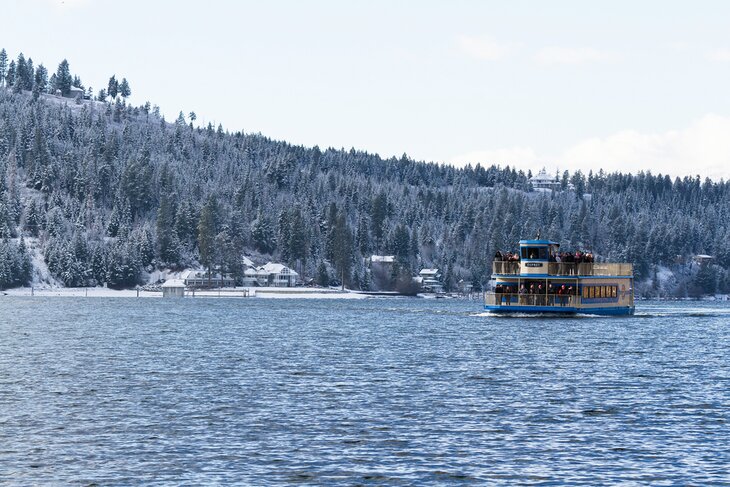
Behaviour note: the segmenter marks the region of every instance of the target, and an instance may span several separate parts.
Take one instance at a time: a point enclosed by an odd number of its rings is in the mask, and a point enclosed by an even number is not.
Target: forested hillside
[[[254,133],[230,132],[219,126],[196,127],[194,113],[169,123],[148,103],[138,107],[128,103],[129,82],[93,97],[86,86],[74,100],[63,96],[82,83],[64,60],[49,80],[47,71],[19,57],[13,64],[12,80],[7,60],[0,73],[0,288],[28,284],[33,277],[30,244],[40,251],[53,277],[69,287],[107,283],[112,287],[135,286],[154,268],[180,268],[200,265],[242,275],[241,255],[285,261],[308,278],[335,280],[344,275],[347,286],[364,289],[374,286],[363,259],[373,254],[394,254],[398,261],[396,273],[411,275],[421,267],[440,267],[448,290],[461,280],[472,281],[478,289],[488,278],[494,251],[514,249],[519,238],[533,237],[540,229],[543,236],[562,242],[565,248],[592,250],[598,259],[635,262],[638,279],[646,281],[645,292],[680,294],[730,290],[730,183],[691,176],[680,179],[648,174],[606,174],[599,170],[561,175],[564,192],[534,193],[527,174],[507,168],[477,166],[460,168],[414,161],[407,157],[385,159],[363,151],[295,146]],[[670,291],[658,276],[666,269],[674,269],[677,281]],[[694,254],[710,254],[715,259],[699,267],[686,265]]]

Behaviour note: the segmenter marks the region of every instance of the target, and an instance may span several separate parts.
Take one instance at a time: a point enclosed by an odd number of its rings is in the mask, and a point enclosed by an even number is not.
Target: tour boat
[[[485,310],[497,313],[554,313],[608,315],[630,315],[634,313],[634,288],[633,265],[628,263],[595,263],[591,257],[584,259],[582,255],[568,254],[569,258],[561,260],[558,243],[542,239],[520,240],[518,253],[509,260],[501,260],[501,254],[495,257],[490,290],[485,295]]]

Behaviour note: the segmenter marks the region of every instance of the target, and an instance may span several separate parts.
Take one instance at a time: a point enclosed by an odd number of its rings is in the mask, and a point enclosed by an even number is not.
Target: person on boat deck
[[[566,300],[565,296],[566,292],[566,286],[563,284],[558,288],[557,293],[560,297],[560,302],[563,307],[566,303],[565,302]]]
[[[502,253],[498,250],[497,250],[494,257],[494,261],[502,261],[503,259]]]
[[[523,294],[521,295],[527,294],[527,290],[524,284],[522,284],[520,289],[519,294]]]

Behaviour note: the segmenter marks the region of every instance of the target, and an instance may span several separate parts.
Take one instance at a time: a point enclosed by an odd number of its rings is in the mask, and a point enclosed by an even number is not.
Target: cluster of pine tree
[[[195,127],[193,113],[170,124],[148,103],[135,108],[122,97],[67,103],[51,96],[36,96],[26,83],[17,91],[2,68],[0,80],[0,236],[6,253],[23,255],[18,238],[35,239],[52,274],[68,286],[102,284],[123,288],[139,283],[145,270],[199,265],[242,276],[241,255],[254,253],[287,263],[307,278],[365,289],[375,286],[365,261],[372,254],[396,255],[397,261],[391,282],[424,266],[442,269],[446,289],[454,289],[460,280],[471,281],[478,290],[488,280],[494,251],[514,249],[519,239],[533,237],[539,230],[568,249],[588,249],[604,260],[635,262],[638,279],[653,279],[659,265],[672,266],[696,253],[709,253],[716,258],[695,281],[703,292],[730,290],[730,183],[690,177],[681,179],[649,174],[564,173],[560,178],[564,190],[551,193],[532,192],[529,173],[495,166],[458,168],[414,161],[407,157],[385,159],[363,151],[295,146],[252,133],[229,133],[220,126]],[[22,266],[8,266],[6,286],[28,282]]]
[[[78,93],[82,98],[93,99],[93,87],[86,88],[78,75],[72,75],[68,61],[64,59],[58,66],[57,71],[49,76],[47,68],[41,63],[35,68],[32,58],[26,59],[23,53],[18,54],[17,60],[8,60],[8,56],[6,51],[3,47],[0,51],[0,84],[10,89],[15,93],[20,93],[24,91],[30,91],[36,99],[42,94],[59,94],[64,97],[69,97],[73,87],[83,90],[84,94]],[[131,88],[125,77],[119,82],[114,74],[109,80],[107,89],[101,89],[96,97],[96,101],[106,101],[107,97],[115,100],[118,96],[125,100],[131,95]]]

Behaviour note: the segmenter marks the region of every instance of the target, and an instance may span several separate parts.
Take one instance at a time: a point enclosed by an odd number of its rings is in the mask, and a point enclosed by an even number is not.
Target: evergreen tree
[[[201,264],[208,270],[209,278],[211,273],[212,267],[216,259],[215,237],[217,233],[217,203],[214,197],[210,197],[201,211],[197,228],[198,230],[198,243],[200,259]]]
[[[287,244],[290,261],[294,263],[299,263],[298,269],[303,279],[305,268],[309,251],[309,236],[306,222],[301,210],[302,209],[297,207],[291,213],[289,221],[289,235]]]
[[[126,100],[131,94],[131,90],[126,78],[123,78],[121,83],[119,86],[119,94],[120,94],[122,98]]]
[[[400,263],[403,264],[408,262],[410,250],[410,239],[408,231],[404,225],[400,224],[396,226],[393,238],[392,251]]]
[[[27,74],[27,64],[24,56],[22,52],[18,56],[15,69],[15,79],[13,85],[13,89],[16,93],[21,91],[25,89]]]
[[[384,230],[385,220],[387,216],[387,204],[388,206],[387,198],[384,192],[380,192],[374,199],[371,206],[371,215],[370,213],[372,230],[371,232],[374,240],[376,252],[382,251],[382,245],[384,234]]]
[[[8,64],[8,58],[6,50],[3,47],[0,51],[0,85],[1,87],[4,83],[7,72]]]
[[[34,64],[32,58],[28,58],[25,69],[23,79],[24,81],[24,85],[23,89],[28,91],[32,90],[33,84],[34,84],[35,72]]]
[[[178,264],[180,257],[180,252],[178,238],[174,226],[174,210],[170,198],[167,194],[163,194],[160,199],[160,204],[157,213],[156,231],[157,243],[157,251],[161,261],[165,265],[174,266]]]
[[[52,73],[49,79],[49,90],[48,90],[51,94],[55,94],[55,93],[58,88],[58,81],[56,73]]]
[[[260,210],[256,218],[251,224],[251,235],[254,246],[260,252],[268,254],[273,252],[276,248],[276,244],[272,227],[270,222]]]
[[[119,91],[119,85],[116,79],[115,75],[113,75],[109,80],[108,82],[107,91],[108,96],[113,100],[116,98]]]
[[[16,65],[14,60],[11,60],[8,66],[7,71],[5,75],[5,85],[10,87],[14,86],[15,82],[16,74]]]
[[[69,96],[72,83],[72,77],[71,75],[68,61],[65,58],[59,65],[56,72],[55,85],[55,89],[61,90],[61,95],[66,97]]]
[[[339,279],[341,277],[343,290],[346,284],[350,282],[352,265],[353,251],[353,241],[352,234],[346,222],[346,214],[340,213],[337,218],[333,233],[335,245],[333,251],[333,262]]]
[[[328,270],[326,265],[324,261],[320,261],[318,268],[317,275],[317,284],[324,287],[328,286],[330,281]]]
[[[41,63],[35,71],[34,82],[34,86],[41,92],[45,92],[48,87],[48,73],[46,68]]]

